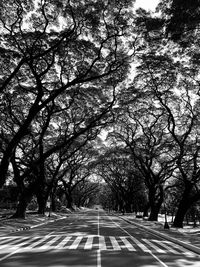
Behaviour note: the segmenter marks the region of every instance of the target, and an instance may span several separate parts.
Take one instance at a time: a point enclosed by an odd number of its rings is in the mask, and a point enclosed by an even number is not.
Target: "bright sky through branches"
[[[147,10],[155,11],[155,9],[159,1],[160,0],[136,0],[134,7],[136,8],[140,8],[140,7]]]

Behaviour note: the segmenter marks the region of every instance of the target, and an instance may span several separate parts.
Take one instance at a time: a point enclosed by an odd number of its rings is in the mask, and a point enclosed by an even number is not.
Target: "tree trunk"
[[[160,208],[160,205],[156,204],[152,205],[151,204],[151,208],[150,215],[148,219],[150,221],[157,221],[158,220],[158,216]]]
[[[191,204],[188,198],[184,197],[183,197],[180,202],[178,208],[178,209],[175,216],[173,224],[173,227],[182,228],[183,228],[183,222],[186,214]]]
[[[6,157],[6,156],[5,154],[1,161],[0,166],[0,188],[2,188],[6,180],[8,169],[10,161],[10,157]]]
[[[158,220],[158,216],[161,206],[163,202],[163,191],[162,187],[159,187],[159,189],[156,189],[160,191],[156,194],[156,190],[152,189],[154,190],[150,191],[149,201],[150,207],[151,208],[150,215],[148,219],[150,221],[156,221]]]
[[[125,204],[123,200],[122,199],[118,199],[118,208],[119,212],[120,212],[124,213],[125,212],[124,209]]]
[[[32,193],[31,195],[29,191],[21,193],[17,207],[15,214],[11,217],[14,218],[21,218],[25,219],[26,214],[26,210],[27,206],[30,201],[32,197]]]
[[[192,185],[190,184],[186,184],[185,187],[182,197],[182,198],[179,203],[177,212],[176,212],[173,224],[173,227],[182,228],[183,228],[183,224],[184,218],[189,208],[192,204],[192,202],[190,198],[189,197],[190,193],[192,189]]]
[[[37,113],[40,109],[40,106],[38,105],[43,95],[42,93],[38,94],[35,100],[29,111],[28,115],[24,122],[19,129],[12,139],[9,143],[7,148],[3,155],[0,165],[0,188],[3,186],[6,180],[8,170],[11,159],[13,155],[15,149],[20,140],[27,134],[27,130],[33,119]]]
[[[52,194],[51,199],[51,206],[52,212],[56,212],[57,210],[56,202],[54,194]]]
[[[73,209],[72,205],[73,203],[73,202],[72,198],[71,193],[67,192],[69,193],[66,193],[67,205],[65,206],[69,209]]]
[[[174,227],[183,228],[183,224],[184,218],[188,209],[187,204],[186,206],[186,202],[184,207],[183,204],[179,205],[179,207],[174,219],[173,225]]]
[[[43,196],[39,194],[37,196],[38,210],[38,214],[43,215],[45,215],[46,205],[46,201],[47,203],[46,197]]]
[[[125,212],[127,213],[131,213],[132,212],[131,205],[131,204],[126,202],[125,205]]]

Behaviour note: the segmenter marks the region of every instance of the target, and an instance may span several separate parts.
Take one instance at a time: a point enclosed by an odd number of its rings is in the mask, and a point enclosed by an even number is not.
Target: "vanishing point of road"
[[[118,217],[106,214],[103,210],[90,210],[72,214],[67,218],[47,224],[25,231],[15,232],[8,235],[4,234],[0,237],[0,267],[36,267],[40,266],[47,267],[143,267],[186,267],[184,266],[196,267],[200,266],[200,256],[176,244],[154,235],[139,227],[128,223],[122,219]]]

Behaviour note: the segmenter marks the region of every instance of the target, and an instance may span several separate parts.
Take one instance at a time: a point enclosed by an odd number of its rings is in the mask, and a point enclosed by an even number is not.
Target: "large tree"
[[[2,1],[0,17],[1,41],[0,53],[1,61],[1,107],[2,111],[1,120],[1,126],[8,119],[7,124],[3,127],[0,135],[2,143],[0,169],[0,186],[4,185],[11,159],[19,143],[24,141],[30,132],[32,127],[36,125],[37,116],[41,117],[43,112],[51,105],[61,106],[64,110],[66,99],[67,105],[75,98],[79,99],[79,95],[83,94],[88,97],[94,97],[96,105],[96,110],[86,114],[81,127],[90,128],[108,112],[108,106],[105,102],[111,97],[114,87],[125,78],[128,67],[128,59],[125,38],[127,33],[130,1],[83,1],[79,2],[71,1],[31,1],[15,0],[13,1]],[[83,129],[78,131],[75,136],[85,133]]]
[[[164,193],[168,181],[171,177],[174,171],[173,146],[173,140],[170,136],[167,130],[167,123],[165,114],[163,108],[157,108],[151,99],[149,95],[143,94],[143,98],[136,103],[123,106],[118,110],[119,114],[117,123],[113,130],[108,136],[115,142],[121,142],[126,148],[132,159],[132,163],[140,174],[140,178],[146,186],[146,189],[148,193],[148,205],[151,211],[150,213],[149,220],[157,220],[159,211],[164,199]],[[123,99],[122,102],[127,101]]]
[[[180,61],[178,65],[174,57],[155,55],[156,54],[143,57],[143,62],[138,71],[138,81],[144,81],[139,84],[138,90],[142,88],[146,92],[153,96],[157,104],[157,107],[162,107],[165,111],[167,130],[173,141],[173,155],[176,168],[179,173],[178,177],[182,179],[182,184],[184,185],[174,222],[174,226],[178,227],[182,227],[184,218],[187,211],[200,197],[199,190],[199,107],[199,92],[197,80],[194,79],[194,73],[190,65]]]

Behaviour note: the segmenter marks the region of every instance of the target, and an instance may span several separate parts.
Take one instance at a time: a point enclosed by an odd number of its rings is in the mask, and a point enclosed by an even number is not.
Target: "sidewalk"
[[[41,225],[47,224],[55,221],[64,219],[70,216],[70,214],[76,214],[76,213],[81,211],[82,212],[87,210],[87,208],[76,208],[76,209],[72,211],[69,209],[65,208],[65,210],[57,212],[50,212],[45,212],[45,215],[40,215],[33,211],[27,211],[25,219],[11,219],[10,217],[14,212],[15,211],[4,210],[0,210],[0,236],[12,232],[26,230],[37,227]]]
[[[162,222],[153,222],[145,220],[141,218],[141,219],[136,218],[135,215],[131,214],[132,215],[116,215],[119,217],[130,223],[138,226],[143,228],[148,231],[154,234],[176,243],[196,253],[200,254],[200,226],[194,228],[190,227],[190,228],[181,229],[170,227],[170,229],[164,229],[164,223]]]
[[[44,215],[33,214],[29,214],[29,212],[26,216],[26,219],[9,219],[8,217],[2,218],[0,220],[0,235],[3,234],[17,231],[26,230],[45,224],[58,220],[63,219],[69,216],[69,213],[64,213],[58,212],[60,213],[51,213],[49,218],[49,213],[46,213],[44,217]]]

